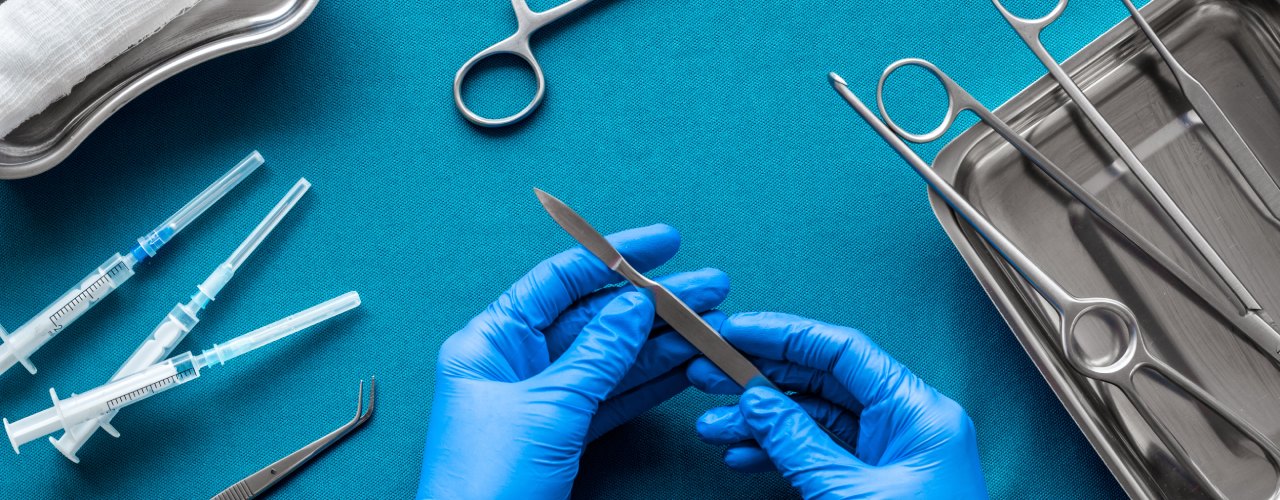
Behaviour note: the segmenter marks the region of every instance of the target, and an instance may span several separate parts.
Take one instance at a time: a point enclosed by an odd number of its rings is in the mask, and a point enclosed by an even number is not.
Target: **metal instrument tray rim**
[[[0,164],[0,179],[19,179],[34,176],[51,169],[69,156],[89,135],[118,110],[149,89],[169,78],[198,64],[226,54],[273,41],[292,31],[308,18],[319,0],[295,0],[286,13],[264,25],[232,34],[213,37],[174,57],[162,61],[131,77],[94,100],[74,117],[51,147],[18,163]],[[137,50],[148,42],[144,42],[129,50]]]
[[[1087,397],[1071,379],[1073,371],[1056,352],[1056,347],[1046,340],[1046,333],[1035,314],[1019,296],[1019,284],[1011,281],[996,253],[945,201],[930,189],[926,189],[930,204],[941,226],[1038,370],[1120,485],[1131,498],[1159,498],[1158,490],[1148,483],[1143,472],[1133,468],[1116,444],[1110,441],[1095,421],[1090,409],[1082,401]],[[1063,68],[1083,87],[1104,75],[1114,60],[1126,60],[1130,55],[1122,46],[1125,42],[1140,38],[1141,43],[1148,43],[1128,16],[1061,63]],[[1055,109],[1071,101],[1047,72],[992,111],[1016,129],[1034,116],[1047,99]],[[979,125],[964,131],[939,151],[931,166],[948,181],[955,183],[965,158],[991,131]],[[1141,11],[1146,18],[1154,21],[1175,7],[1175,0],[1151,0]]]

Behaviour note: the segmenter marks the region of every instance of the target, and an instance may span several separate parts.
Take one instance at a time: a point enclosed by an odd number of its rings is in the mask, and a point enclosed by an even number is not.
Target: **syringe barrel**
[[[29,355],[37,350],[117,288],[134,274],[132,258],[116,254],[110,258],[26,323],[8,335],[6,342],[0,346],[0,373],[19,362],[28,364],[29,371],[36,372],[26,361]]]
[[[164,360],[172,351],[187,335],[199,321],[196,315],[197,311],[189,311],[186,304],[178,304],[170,312],[162,323],[158,325],[148,337],[121,366],[112,377],[112,381],[117,380]]]
[[[162,391],[176,384],[177,369],[170,363],[162,363],[106,384],[82,394],[75,395],[58,403],[65,427],[70,427],[145,398],[151,394]]]
[[[176,305],[166,317],[116,372],[110,381],[118,380],[151,366],[165,359],[199,321],[197,314],[200,309],[197,298],[193,298],[191,303]],[[76,454],[83,445],[99,426],[108,424],[117,412],[113,409],[100,416],[69,427],[60,438],[52,442],[70,460],[78,462]]]
[[[80,424],[139,401],[199,376],[199,370],[190,363],[190,352],[184,354],[91,390],[65,399],[58,399],[51,389],[53,407],[18,421],[10,423],[6,421],[5,427],[15,448],[31,440],[60,429],[73,429]],[[50,410],[57,418],[57,426],[53,425],[48,418]]]

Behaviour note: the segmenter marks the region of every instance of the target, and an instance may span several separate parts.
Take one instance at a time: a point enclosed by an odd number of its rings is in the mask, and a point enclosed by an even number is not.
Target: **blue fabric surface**
[[[861,96],[870,97],[881,68],[902,56],[930,58],[990,106],[1000,104],[1044,72],[988,2],[678,2],[599,0],[539,35],[533,45],[549,80],[546,103],[525,123],[499,131],[474,129],[456,114],[449,91],[454,73],[469,56],[515,30],[508,1],[323,2],[305,25],[279,41],[211,61],[161,84],[121,110],[63,164],[37,178],[0,184],[0,323],[13,329],[114,252],[121,251],[252,149],[262,150],[268,164],[141,268],[135,278],[34,356],[38,376],[15,368],[0,379],[0,414],[13,420],[49,406],[48,387],[67,395],[102,383],[177,301],[184,300],[300,175],[315,187],[215,302],[179,351],[203,348],[349,290],[359,290],[366,304],[356,313],[209,371],[200,380],[126,409],[115,421],[123,437],[94,436],[73,465],[43,441],[31,442],[17,456],[0,452],[0,489],[5,497],[207,497],[351,418],[358,379],[377,374],[380,391],[375,419],[277,489],[278,498],[404,498],[415,491],[430,401],[434,356],[441,342],[535,263],[573,243],[539,207],[530,189],[536,185],[567,201],[605,232],[664,221],[683,231],[683,250],[664,271],[719,267],[734,280],[726,310],[780,310],[859,328],[972,413],[990,490],[997,498],[1114,497],[1123,494],[995,311],[929,211],[922,182],[830,90],[824,75],[838,70]],[[792,490],[775,475],[739,476],[720,463],[721,450],[696,441],[692,424],[705,408],[733,401],[689,391],[591,445],[584,460],[576,494],[594,498],[789,497]],[[1050,50],[1062,59],[1125,17],[1119,1],[1078,0],[1045,35]],[[525,72],[489,64],[466,91],[476,110],[493,114],[518,109],[532,90]],[[942,104],[931,82],[905,79],[892,97],[903,115],[935,120]],[[1050,7],[1029,5],[1014,10],[1031,14]]]

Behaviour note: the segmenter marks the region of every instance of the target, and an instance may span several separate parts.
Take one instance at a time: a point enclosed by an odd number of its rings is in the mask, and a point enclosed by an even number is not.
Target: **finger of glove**
[[[589,442],[669,399],[687,388],[689,384],[681,369],[674,369],[620,395],[609,398],[601,404],[589,427],[587,440]]]
[[[831,373],[864,407],[870,407],[891,399],[908,400],[915,396],[929,393],[917,390],[927,387],[905,367],[859,331],[849,328],[827,324],[796,316],[778,313],[746,313],[733,315],[723,325],[721,333],[731,344],[748,354],[764,358],[789,361],[799,365]]]
[[[659,330],[664,332],[650,338],[642,348],[635,363],[615,388],[610,397],[630,390],[654,378],[676,369],[698,355],[699,351],[678,333],[666,328]],[[701,316],[715,329],[728,317],[720,312],[714,311]],[[682,376],[685,370],[681,367]]]
[[[742,473],[754,473],[773,472],[777,470],[766,452],[753,442],[744,442],[731,445],[726,449],[722,459],[731,470]]]
[[[784,390],[817,394],[854,412],[861,411],[862,407],[845,386],[830,373],[789,362],[753,357],[751,361],[767,379]],[[711,394],[733,395],[743,393],[743,388],[706,358],[697,358],[691,362],[687,371],[687,375],[692,385],[702,391]]]
[[[504,313],[538,331],[545,329],[577,300],[606,285],[622,281],[621,277],[582,246],[578,246],[550,258],[537,265],[503,294],[491,307]],[[668,261],[678,250],[680,238],[675,228],[660,224],[620,232],[606,237],[636,269],[644,273]]]
[[[651,329],[654,316],[654,304],[648,291],[624,293],[606,305],[593,321],[584,327],[582,332],[566,352],[537,377],[548,387],[561,388],[584,398],[588,404],[597,405],[607,396],[632,366]]]
[[[778,391],[764,387],[752,387],[745,392],[739,401],[738,407],[752,436],[780,472],[807,497],[812,497],[814,485],[824,482],[823,473],[837,469],[846,474],[853,474],[867,466],[831,439],[804,410],[800,405]]]
[[[551,359],[555,359],[567,349],[584,325],[594,318],[603,307],[620,294],[635,291],[635,287],[631,285],[620,287],[611,287],[595,291],[588,295],[566,310],[548,327],[544,330]],[[696,312],[703,312],[711,310],[720,305],[725,299],[729,291],[729,277],[720,270],[708,268],[696,271],[679,273],[663,277],[656,280],[675,294]],[[657,325],[663,325],[659,318]]]
[[[696,429],[699,439],[710,444],[724,445],[733,444],[754,439],[754,435],[738,405],[713,408],[707,411],[697,420]],[[791,397],[810,417],[847,443],[855,443],[859,432],[859,420],[856,414],[817,396],[804,394]]]

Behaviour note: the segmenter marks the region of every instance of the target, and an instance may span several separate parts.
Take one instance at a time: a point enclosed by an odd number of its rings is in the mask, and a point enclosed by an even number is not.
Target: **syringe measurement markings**
[[[108,410],[114,410],[123,405],[145,394],[158,392],[158,390],[175,383],[185,375],[193,371],[191,368],[185,370],[120,396],[107,402]]]
[[[127,269],[127,267],[123,261],[118,263],[108,270],[106,274],[114,280],[115,277]]]
[[[77,308],[87,301],[99,299],[95,294],[105,286],[108,280],[114,280],[114,277],[124,271],[126,266],[123,262],[119,262],[91,284],[91,285],[71,299],[68,303],[58,310],[49,318],[54,327],[50,333],[57,334],[64,326],[60,320],[70,314]]]

